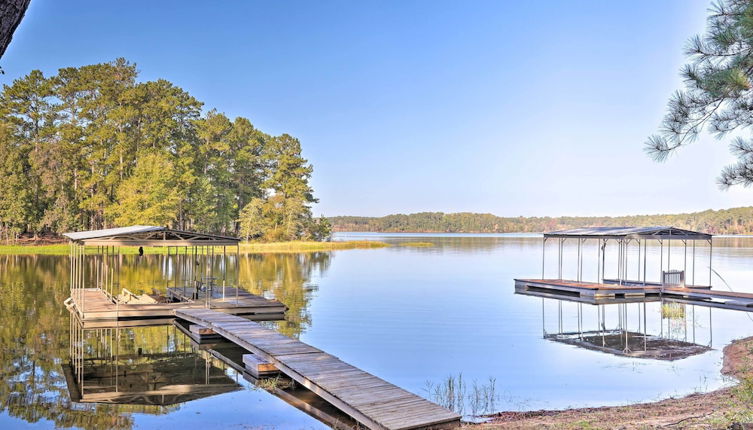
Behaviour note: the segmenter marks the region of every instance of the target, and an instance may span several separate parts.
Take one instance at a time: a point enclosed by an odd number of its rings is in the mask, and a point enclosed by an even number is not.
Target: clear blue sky
[[[646,137],[655,131],[663,115],[668,97],[681,83],[677,72],[684,61],[682,48],[689,37],[704,30],[708,0],[642,1],[450,1],[269,1],[265,2],[133,1],[126,2],[34,0],[0,64],[6,72],[0,81],[6,83],[37,68],[50,75],[60,67],[85,65],[124,57],[137,64],[143,80],[166,78],[228,116],[247,116],[260,129],[275,134],[287,132],[301,139],[305,156],[315,165],[313,184],[320,201],[314,212],[329,215],[378,215],[424,211],[475,211],[504,215],[604,215],[675,212],[753,205],[753,190],[720,191],[715,182],[720,169],[732,160],[726,145],[708,136],[663,164],[652,163],[641,150]]]

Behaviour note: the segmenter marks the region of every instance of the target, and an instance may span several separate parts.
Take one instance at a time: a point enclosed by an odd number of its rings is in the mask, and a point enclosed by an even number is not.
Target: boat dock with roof
[[[243,314],[259,320],[278,320],[283,318],[287,307],[278,301],[251,294],[230,283],[238,281],[239,239],[234,237],[175,230],[157,226],[132,226],[128,227],[70,233],[64,234],[70,241],[70,296],[65,302],[66,307],[77,315],[86,327],[108,327],[116,323],[122,325],[152,325],[172,321],[176,309],[209,308],[232,314]],[[124,256],[120,252],[123,246],[135,247],[161,247],[166,249],[165,270],[170,276],[161,283],[165,290],[136,294],[129,290],[130,286],[121,284],[120,271]],[[231,267],[235,273],[230,277],[228,272]]]
[[[548,298],[567,298],[584,303],[599,304],[666,300],[739,310],[753,311],[753,294],[712,290],[712,272],[713,238],[710,234],[665,226],[649,227],[594,227],[555,231],[543,234],[541,278],[515,278],[515,293]],[[573,277],[564,276],[563,248],[567,241],[575,241],[577,245],[577,259]],[[557,277],[547,277],[547,264],[547,244],[556,241],[557,253],[556,265]],[[607,247],[609,243],[617,243],[616,263],[616,277],[606,277]],[[650,261],[647,244],[652,241],[659,244],[658,274],[650,273],[648,269]],[[596,276],[584,273],[583,262],[589,246],[596,259]],[[701,264],[702,269],[696,270],[698,263],[696,243],[700,241],[708,250],[708,261]],[[673,266],[672,247],[683,250],[680,262],[675,255]]]

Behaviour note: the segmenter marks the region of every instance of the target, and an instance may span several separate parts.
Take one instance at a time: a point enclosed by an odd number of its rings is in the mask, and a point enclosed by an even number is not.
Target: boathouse
[[[711,289],[713,241],[710,234],[663,226],[650,227],[591,227],[549,232],[543,234],[541,275],[540,279],[516,279],[516,291],[537,291],[579,296],[604,297],[621,297],[657,295],[667,288]],[[575,243],[576,261],[570,277],[564,276],[565,244]],[[699,241],[708,249],[708,266],[702,261],[703,273],[697,269],[697,245]],[[553,270],[547,265],[547,250],[556,245],[556,277],[546,277]],[[658,261],[649,260],[649,243],[659,246]],[[584,272],[584,258],[588,251],[595,260],[588,272]],[[677,261],[677,251],[672,262],[673,248],[682,250],[681,261]],[[649,271],[648,266],[657,264],[658,271]],[[607,264],[611,264],[610,271],[615,276],[607,276]],[[700,279],[708,273],[708,284]],[[615,245],[611,256],[608,252],[611,244]],[[595,276],[590,272],[595,269]],[[658,256],[652,255],[653,260]]]
[[[132,326],[172,321],[175,309],[207,308],[216,309],[224,313],[250,315],[253,319],[266,320],[282,319],[287,308],[282,303],[248,293],[238,285],[240,256],[239,238],[212,234],[176,230],[158,226],[137,225],[126,227],[88,231],[65,233],[70,242],[70,297],[65,300],[65,306],[80,319],[85,327],[106,326],[119,321],[121,325],[127,320]],[[121,282],[122,266],[129,261],[134,265],[143,257],[144,248],[165,248],[159,266],[163,278],[155,280],[151,291],[135,293],[132,286]],[[129,256],[122,253],[123,247],[129,247]]]

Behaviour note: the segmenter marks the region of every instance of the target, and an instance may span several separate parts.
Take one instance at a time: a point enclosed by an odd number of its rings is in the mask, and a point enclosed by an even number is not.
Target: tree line
[[[180,229],[231,234],[266,240],[320,239],[330,235],[327,219],[314,219],[310,206],[316,202],[309,181],[313,168],[302,156],[300,140],[288,135],[273,136],[256,129],[248,118],[238,117],[232,120],[216,110],[202,111],[203,104],[184,90],[163,79],[139,83],[136,65],[121,58],[112,62],[60,69],[56,75],[47,77],[37,69],[3,87],[0,98],[0,231],[5,238],[15,238],[22,234],[38,235],[139,224],[152,224]]]
[[[753,207],[742,207],[723,210],[710,210],[692,213],[661,215],[646,215],[607,217],[501,217],[490,214],[426,212],[410,214],[397,214],[379,217],[339,216],[329,218],[335,231],[400,232],[492,233],[537,232],[592,226],[670,226],[715,234],[746,234],[753,233]]]

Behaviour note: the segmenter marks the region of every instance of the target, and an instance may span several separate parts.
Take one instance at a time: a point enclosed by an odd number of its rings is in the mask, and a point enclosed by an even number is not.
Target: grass
[[[391,245],[383,242],[373,241],[348,241],[336,242],[290,241],[286,242],[258,243],[254,242],[242,242],[239,249],[244,253],[292,253],[355,249],[365,249],[386,247]],[[0,245],[0,255],[69,255],[69,247],[68,243],[56,244],[32,245],[28,244],[18,245]],[[167,254],[167,248],[160,247],[144,247],[144,254]],[[120,247],[120,254],[138,254],[138,247]],[[96,253],[96,247],[89,247],[87,253]]]
[[[400,244],[400,246],[409,247],[431,247],[435,246],[433,243],[429,242],[405,242]]]
[[[391,246],[385,242],[363,240],[361,241],[336,241],[326,242],[304,241],[272,242],[268,243],[246,242],[241,243],[240,248],[242,252],[253,253],[281,253],[288,252],[293,253],[353,249],[362,249],[381,248]]]

